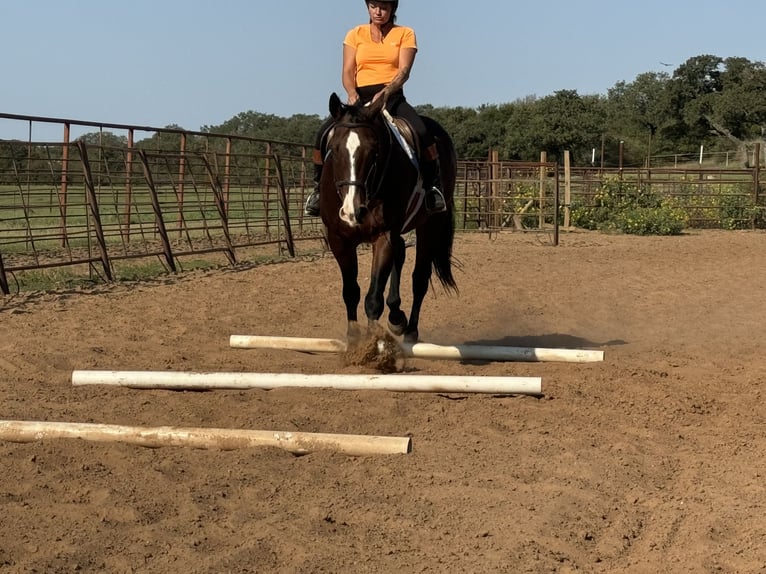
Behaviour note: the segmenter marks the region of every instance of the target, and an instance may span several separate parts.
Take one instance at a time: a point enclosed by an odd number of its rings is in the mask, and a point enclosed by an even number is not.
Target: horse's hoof
[[[406,316],[402,311],[395,317],[391,314],[388,320],[388,328],[391,333],[396,336],[401,336],[405,331],[407,327],[407,320]]]
[[[403,338],[403,342],[413,344],[417,343],[419,338],[419,335],[417,330],[413,331],[409,331],[405,333],[404,334]]]
[[[389,320],[388,326],[389,331],[395,336],[401,336],[404,332],[406,328],[406,323],[402,325],[399,325],[392,323]]]
[[[347,330],[347,342],[350,344],[354,344],[359,342],[362,338],[362,331],[361,327],[358,322],[349,322]]]

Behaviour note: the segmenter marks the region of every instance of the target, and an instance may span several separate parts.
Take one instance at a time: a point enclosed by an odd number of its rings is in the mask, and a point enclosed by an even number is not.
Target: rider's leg
[[[441,181],[437,145],[433,143],[425,149],[422,155],[421,169],[423,180],[423,188],[425,192],[425,204],[426,210],[430,213],[439,213],[447,210],[446,202],[441,190]]]
[[[313,150],[312,159],[314,167],[313,182],[313,190],[305,202],[304,211],[309,216],[320,216],[319,195],[319,187],[323,165],[323,153],[326,149],[326,139],[327,135],[334,123],[333,117],[329,116],[323,123],[316,135],[315,145]]]
[[[314,171],[313,178],[313,190],[307,199],[304,207],[304,211],[307,215],[316,217],[320,215],[319,194],[319,186],[321,178],[323,166],[321,150],[317,149],[314,149],[312,158]]]
[[[417,134],[423,150],[420,159],[426,210],[431,213],[446,212],[446,202],[441,190],[441,182],[437,147],[433,138],[422,119],[412,107],[406,101],[402,93],[392,106],[392,113],[405,118]]]

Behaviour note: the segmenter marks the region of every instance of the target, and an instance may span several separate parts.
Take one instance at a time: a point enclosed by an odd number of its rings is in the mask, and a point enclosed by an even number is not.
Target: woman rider
[[[430,212],[442,212],[446,210],[446,203],[439,187],[438,151],[432,135],[428,131],[422,119],[406,100],[403,91],[404,84],[408,80],[417,50],[416,36],[413,29],[395,24],[398,0],[366,0],[370,23],[357,26],[347,33],[343,43],[342,83],[347,93],[347,104],[365,104],[386,96],[386,107],[392,115],[404,118],[417,134],[424,152],[421,156],[421,165],[426,209]],[[319,216],[319,185],[322,169],[321,143],[324,135],[332,124],[334,118],[330,117],[325,122],[319,132],[313,154],[315,170],[313,191],[306,201],[305,212],[313,216]]]

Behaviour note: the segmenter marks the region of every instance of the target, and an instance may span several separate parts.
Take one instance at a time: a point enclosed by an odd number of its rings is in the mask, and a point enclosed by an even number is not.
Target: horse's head
[[[376,201],[384,166],[390,147],[390,141],[381,113],[384,104],[383,97],[368,106],[349,105],[343,104],[337,94],[333,93],[330,98],[329,105],[330,113],[336,121],[328,136],[326,164],[330,164],[334,187],[339,199],[339,218],[352,228],[362,224]]]

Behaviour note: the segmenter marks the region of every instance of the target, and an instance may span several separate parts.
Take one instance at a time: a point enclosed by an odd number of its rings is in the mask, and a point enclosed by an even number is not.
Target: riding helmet
[[[399,0],[379,0],[377,1],[383,2],[390,3],[394,4],[393,8],[394,12],[397,8],[399,3]],[[365,4],[369,4],[369,0],[365,0]]]

